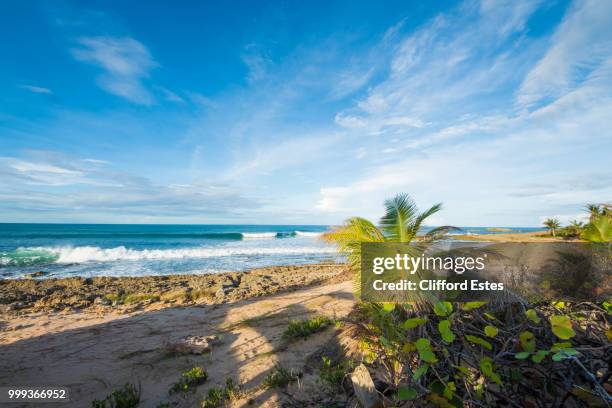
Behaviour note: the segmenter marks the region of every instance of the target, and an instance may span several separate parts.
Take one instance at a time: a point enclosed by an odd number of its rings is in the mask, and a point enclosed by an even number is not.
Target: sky
[[[564,1],[505,0],[459,1],[312,2],[282,1],[172,2],[78,1],[8,1],[0,3],[0,222],[337,224],[354,215],[379,219],[385,199],[403,191],[411,195],[421,210],[442,201],[444,210],[429,220],[429,225],[539,227],[544,218],[554,216],[564,222],[583,217],[585,203],[612,202],[612,2],[608,0]]]

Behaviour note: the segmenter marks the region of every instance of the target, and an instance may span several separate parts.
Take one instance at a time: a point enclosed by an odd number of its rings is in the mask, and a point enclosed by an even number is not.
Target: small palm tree
[[[579,237],[581,233],[584,228],[584,223],[573,219],[565,229],[565,231],[568,237]]]
[[[595,219],[601,215],[604,215],[605,209],[601,205],[592,203],[586,205],[586,209],[589,214],[589,222],[593,222]]]
[[[386,209],[385,214],[381,219],[379,227],[367,219],[356,217],[349,218],[343,225],[323,235],[325,241],[336,244],[340,252],[346,255],[350,268],[355,274],[355,288],[357,294],[360,281],[361,243],[375,242],[411,243],[417,240],[417,235],[427,218],[440,211],[442,206],[439,202],[424,212],[419,212],[414,202],[408,194],[399,194],[393,198],[386,200],[384,204]],[[415,249],[415,254],[420,254],[427,245],[446,237],[448,232],[457,228],[449,226],[443,226],[431,230],[418,238],[418,245]]]
[[[560,228],[560,223],[558,219],[554,218],[549,218],[544,221],[543,225],[546,226],[549,231],[554,238],[556,235],[556,230]]]
[[[573,228],[580,229],[584,227],[584,223],[580,221],[574,220],[570,222],[569,226]]]

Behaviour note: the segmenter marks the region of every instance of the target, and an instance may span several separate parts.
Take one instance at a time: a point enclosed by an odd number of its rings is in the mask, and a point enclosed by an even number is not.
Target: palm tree
[[[569,226],[573,228],[580,229],[584,227],[584,223],[580,221],[574,220],[570,222]]]
[[[393,198],[385,201],[385,215],[381,218],[379,227],[370,221],[360,217],[349,218],[343,225],[323,235],[325,241],[336,244],[340,252],[346,255],[350,268],[355,274],[355,288],[357,294],[360,281],[361,244],[369,242],[411,243],[417,240],[417,236],[426,219],[440,211],[442,207],[441,203],[436,204],[420,214],[412,198],[407,194],[398,194]],[[443,226],[431,230],[418,238],[418,243],[415,247],[415,254],[420,254],[426,246],[445,237],[448,232],[457,228],[449,226]]]
[[[554,218],[549,218],[544,221],[543,225],[547,227],[553,237],[557,236],[556,235],[556,230],[560,228],[560,223],[558,219]]]
[[[590,242],[597,243],[612,243],[612,217],[601,215],[597,217],[586,226],[581,236],[584,239]]]
[[[602,206],[598,204],[594,204],[592,203],[586,205],[586,209],[589,213],[589,222],[593,222],[595,218],[599,217],[601,215],[605,215],[605,206],[602,210]]]

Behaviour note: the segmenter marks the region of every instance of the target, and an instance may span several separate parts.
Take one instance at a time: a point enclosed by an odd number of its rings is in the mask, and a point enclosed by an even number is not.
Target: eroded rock
[[[182,338],[175,342],[168,345],[167,348],[171,352],[183,354],[194,354],[198,355],[210,352],[212,346],[221,342],[217,335],[205,336],[194,336],[190,335]]]
[[[373,381],[365,365],[361,364],[356,367],[354,371],[351,375],[351,379],[354,389],[356,397],[363,408],[382,408],[383,404],[377,392]]]

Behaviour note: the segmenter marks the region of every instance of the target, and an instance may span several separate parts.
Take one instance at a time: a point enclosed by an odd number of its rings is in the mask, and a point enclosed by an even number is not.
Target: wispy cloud
[[[180,96],[174,92],[166,88],[158,86],[156,86],[156,89],[159,90],[162,94],[165,100],[175,103],[185,103],[185,100]]]
[[[20,85],[21,88],[29,91],[33,93],[44,94],[51,94],[53,93],[51,89],[43,87],[31,85],[23,84],[25,85]]]
[[[0,207],[4,211],[12,211],[19,208],[28,210],[33,217],[38,213],[61,212],[66,220],[79,215],[94,216],[100,219],[121,212],[122,216],[131,216],[133,221],[143,217],[154,216],[159,219],[173,219],[173,217],[196,216],[203,220],[211,216],[228,219],[238,217],[246,208],[257,209],[259,205],[256,201],[243,196],[241,191],[226,184],[212,182],[208,183],[158,184],[149,179],[124,172],[112,167],[105,161],[93,159],[80,159],[52,152],[39,152],[27,158],[5,157],[0,158]],[[228,206],[227,202],[232,202],[232,206]]]
[[[605,64],[609,64],[612,57],[612,38],[610,34],[610,29],[612,10],[612,2],[605,0],[586,0],[576,2],[562,22],[551,39],[552,44],[546,53],[528,74],[522,84],[517,96],[517,102],[520,107],[528,108],[532,106],[546,104],[580,86],[583,81],[593,72]]]
[[[145,79],[150,76],[150,71],[158,65],[151,55],[148,49],[140,42],[130,37],[115,37],[99,36],[97,37],[82,37],[77,40],[79,47],[72,49],[72,54],[77,60],[92,64],[102,69],[103,73],[98,79],[99,85],[109,93],[122,97],[134,103],[144,105],[152,105],[156,99],[144,83]]]
[[[445,219],[460,219],[463,226],[512,217],[515,225],[537,225],[543,206],[558,214],[570,214],[586,202],[612,195],[610,183],[592,183],[588,180],[609,180],[612,173],[602,168],[604,150],[611,148],[608,128],[612,123],[605,113],[611,109],[612,71],[609,26],[611,12],[604,12],[602,2],[579,2],[569,10],[542,60],[531,71],[524,59],[534,59],[535,43],[526,40],[524,30],[536,2],[512,2],[493,5],[484,0],[477,9],[471,1],[460,7],[461,13],[441,14],[405,38],[395,32],[397,44],[389,56],[389,73],[353,106],[338,113],[335,118],[337,124],[357,135],[370,134],[378,137],[367,144],[378,159],[347,183],[327,182],[321,188],[317,209],[346,216],[357,212],[371,216],[381,213],[380,203],[372,203],[371,197],[391,196],[398,191],[412,192],[425,205],[441,200],[451,209]],[[531,112],[516,112],[513,99],[501,97],[515,87],[520,103],[538,101],[539,106]],[[558,50],[565,50],[562,55],[573,54],[577,56],[562,62],[563,75],[550,77]],[[559,165],[582,155],[590,157],[589,162],[582,167]],[[392,161],[380,158],[385,154],[396,155]],[[579,69],[565,77],[565,71]],[[555,88],[560,83],[572,85]]]
[[[248,44],[245,48],[242,59],[248,70],[247,77],[248,82],[251,83],[261,80],[265,77],[269,69],[273,64],[272,60],[258,44]]]

